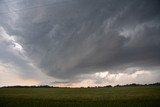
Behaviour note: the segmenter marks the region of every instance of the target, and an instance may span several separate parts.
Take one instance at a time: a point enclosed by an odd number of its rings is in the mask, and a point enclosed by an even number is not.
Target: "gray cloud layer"
[[[36,66],[38,66],[42,71],[51,76],[58,78],[70,78],[82,74],[93,73],[95,72],[108,70],[111,72],[122,71],[127,68],[132,67],[136,67],[151,68],[155,67],[160,66],[160,4],[159,0],[132,0],[134,1],[128,0],[62,0],[58,2],[49,0],[45,1],[45,2],[41,0],[37,1],[27,0],[26,4],[23,0],[19,2],[10,2],[6,3],[11,11],[6,15],[7,10],[2,7],[0,19],[0,24],[11,34],[16,36],[18,41],[22,46],[27,54]]]

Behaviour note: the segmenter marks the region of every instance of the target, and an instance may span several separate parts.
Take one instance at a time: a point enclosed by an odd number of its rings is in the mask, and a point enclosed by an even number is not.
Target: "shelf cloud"
[[[137,68],[141,70],[144,70],[159,74],[160,60],[160,4],[159,0],[132,0],[134,1],[126,0],[55,0],[34,0],[36,1],[28,0],[15,0],[15,2],[5,1],[1,0],[0,3],[0,24],[1,28],[0,37],[0,44],[4,44],[0,46],[0,61],[11,62],[12,61],[20,66],[30,63],[31,63],[43,73],[51,77],[63,80],[69,80],[83,79],[83,75],[92,75],[98,72],[106,72],[113,74],[123,73],[132,74],[138,71],[133,69],[132,73],[130,72],[132,68]],[[7,51],[4,52],[3,46],[13,46],[13,50],[17,51],[18,59],[13,57],[8,61],[8,57],[5,57]],[[27,65],[27,69],[32,66]],[[7,8],[3,6],[7,4]],[[155,81],[159,81],[156,77]],[[107,79],[103,79],[104,81],[108,81]]]

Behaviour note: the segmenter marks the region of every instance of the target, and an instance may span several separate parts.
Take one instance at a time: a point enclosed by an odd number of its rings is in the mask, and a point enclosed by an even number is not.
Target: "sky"
[[[0,0],[0,86],[21,85],[48,85],[64,87],[77,87],[98,86],[136,83],[143,84],[147,84],[156,82],[160,82],[160,0]]]

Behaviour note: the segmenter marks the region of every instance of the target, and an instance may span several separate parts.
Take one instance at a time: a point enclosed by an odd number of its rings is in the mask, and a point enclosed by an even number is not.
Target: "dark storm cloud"
[[[13,9],[16,9],[12,13],[6,14],[2,14],[0,24],[12,34],[17,36],[19,42],[22,46],[35,65],[42,69],[41,70],[47,74],[57,78],[68,78],[73,77],[79,74],[84,74],[91,73],[108,70],[113,72],[117,71],[121,71],[126,68],[133,67],[151,67],[160,65],[160,7],[159,9],[160,2],[157,0],[152,1],[150,0],[132,0],[134,1],[126,0],[61,0],[60,2],[48,0],[49,1],[37,1],[38,7],[34,1],[28,0],[27,4],[23,1],[19,2],[19,4],[15,2]],[[18,19],[13,20],[12,14],[17,15]],[[12,7],[13,2],[7,4]],[[6,12],[8,10],[2,10],[2,12]],[[30,6],[30,8],[26,7]]]

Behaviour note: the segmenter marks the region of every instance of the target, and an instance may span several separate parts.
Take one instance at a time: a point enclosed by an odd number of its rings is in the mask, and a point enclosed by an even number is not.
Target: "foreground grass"
[[[55,88],[0,88],[0,107],[156,107],[160,106],[160,86],[140,86],[138,87],[125,87],[105,88]]]

